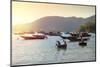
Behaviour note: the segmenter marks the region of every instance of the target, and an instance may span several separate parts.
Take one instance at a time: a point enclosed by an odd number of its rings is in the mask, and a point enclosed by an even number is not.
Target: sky
[[[16,1],[12,2],[12,20],[13,24],[12,22],[13,25],[20,24],[29,23],[33,22],[38,19],[46,16],[57,16],[70,17],[75,16],[76,17],[80,17],[84,18],[89,17],[93,15],[95,15],[95,7],[93,6],[85,6],[73,5],[69,5],[55,4],[40,3],[23,2],[14,2]]]

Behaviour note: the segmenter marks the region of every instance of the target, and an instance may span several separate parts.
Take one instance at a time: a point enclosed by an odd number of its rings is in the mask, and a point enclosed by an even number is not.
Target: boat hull
[[[67,39],[71,41],[81,41],[81,38],[75,37],[64,37],[60,36],[64,39]],[[85,41],[89,40],[89,38],[84,38],[83,41]]]
[[[43,37],[32,37],[24,36],[20,36],[26,40],[37,39],[46,39]]]
[[[58,48],[66,48],[68,46],[66,45],[57,45]]]
[[[88,45],[87,44],[86,42],[79,42],[79,45],[84,46]]]

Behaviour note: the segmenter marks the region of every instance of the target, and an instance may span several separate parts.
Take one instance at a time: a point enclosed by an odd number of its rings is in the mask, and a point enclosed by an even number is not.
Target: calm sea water
[[[40,64],[53,63],[68,62],[83,61],[91,61],[95,60],[95,34],[91,34],[93,35],[91,36],[89,41],[87,41],[87,46],[85,46],[83,47],[78,45],[78,42],[71,42],[67,40],[66,39],[67,45],[67,49],[58,49],[56,46],[56,40],[59,39],[59,36],[48,36],[48,39],[40,40],[30,40],[16,39],[17,36],[13,35],[12,42],[12,65],[20,65],[35,64]]]

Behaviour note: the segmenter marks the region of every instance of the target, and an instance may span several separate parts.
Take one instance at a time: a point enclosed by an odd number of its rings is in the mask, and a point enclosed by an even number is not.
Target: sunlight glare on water
[[[67,40],[66,39],[67,44],[67,48],[65,49],[60,49],[56,47],[56,42],[58,38],[59,40],[59,36],[48,36],[48,39],[34,40],[27,40],[21,39],[17,39],[15,38],[19,36],[17,36],[13,35],[12,42],[12,65],[20,65],[35,64],[41,64],[52,63],[67,62],[83,61],[91,61],[95,60],[95,34],[91,34],[93,35],[91,36],[89,41],[87,41],[87,46],[85,46],[83,47],[78,45],[78,42],[71,42]]]

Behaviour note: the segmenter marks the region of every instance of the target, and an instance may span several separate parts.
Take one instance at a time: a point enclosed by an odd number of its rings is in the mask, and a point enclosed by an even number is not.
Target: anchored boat
[[[47,36],[43,34],[39,35],[41,34],[33,34],[29,35],[30,34],[26,35],[22,35],[21,37],[25,39],[25,40],[36,39],[43,39],[47,38]]]
[[[59,48],[66,48],[67,46],[66,41],[63,40],[63,44],[59,41],[57,41],[56,46]]]

